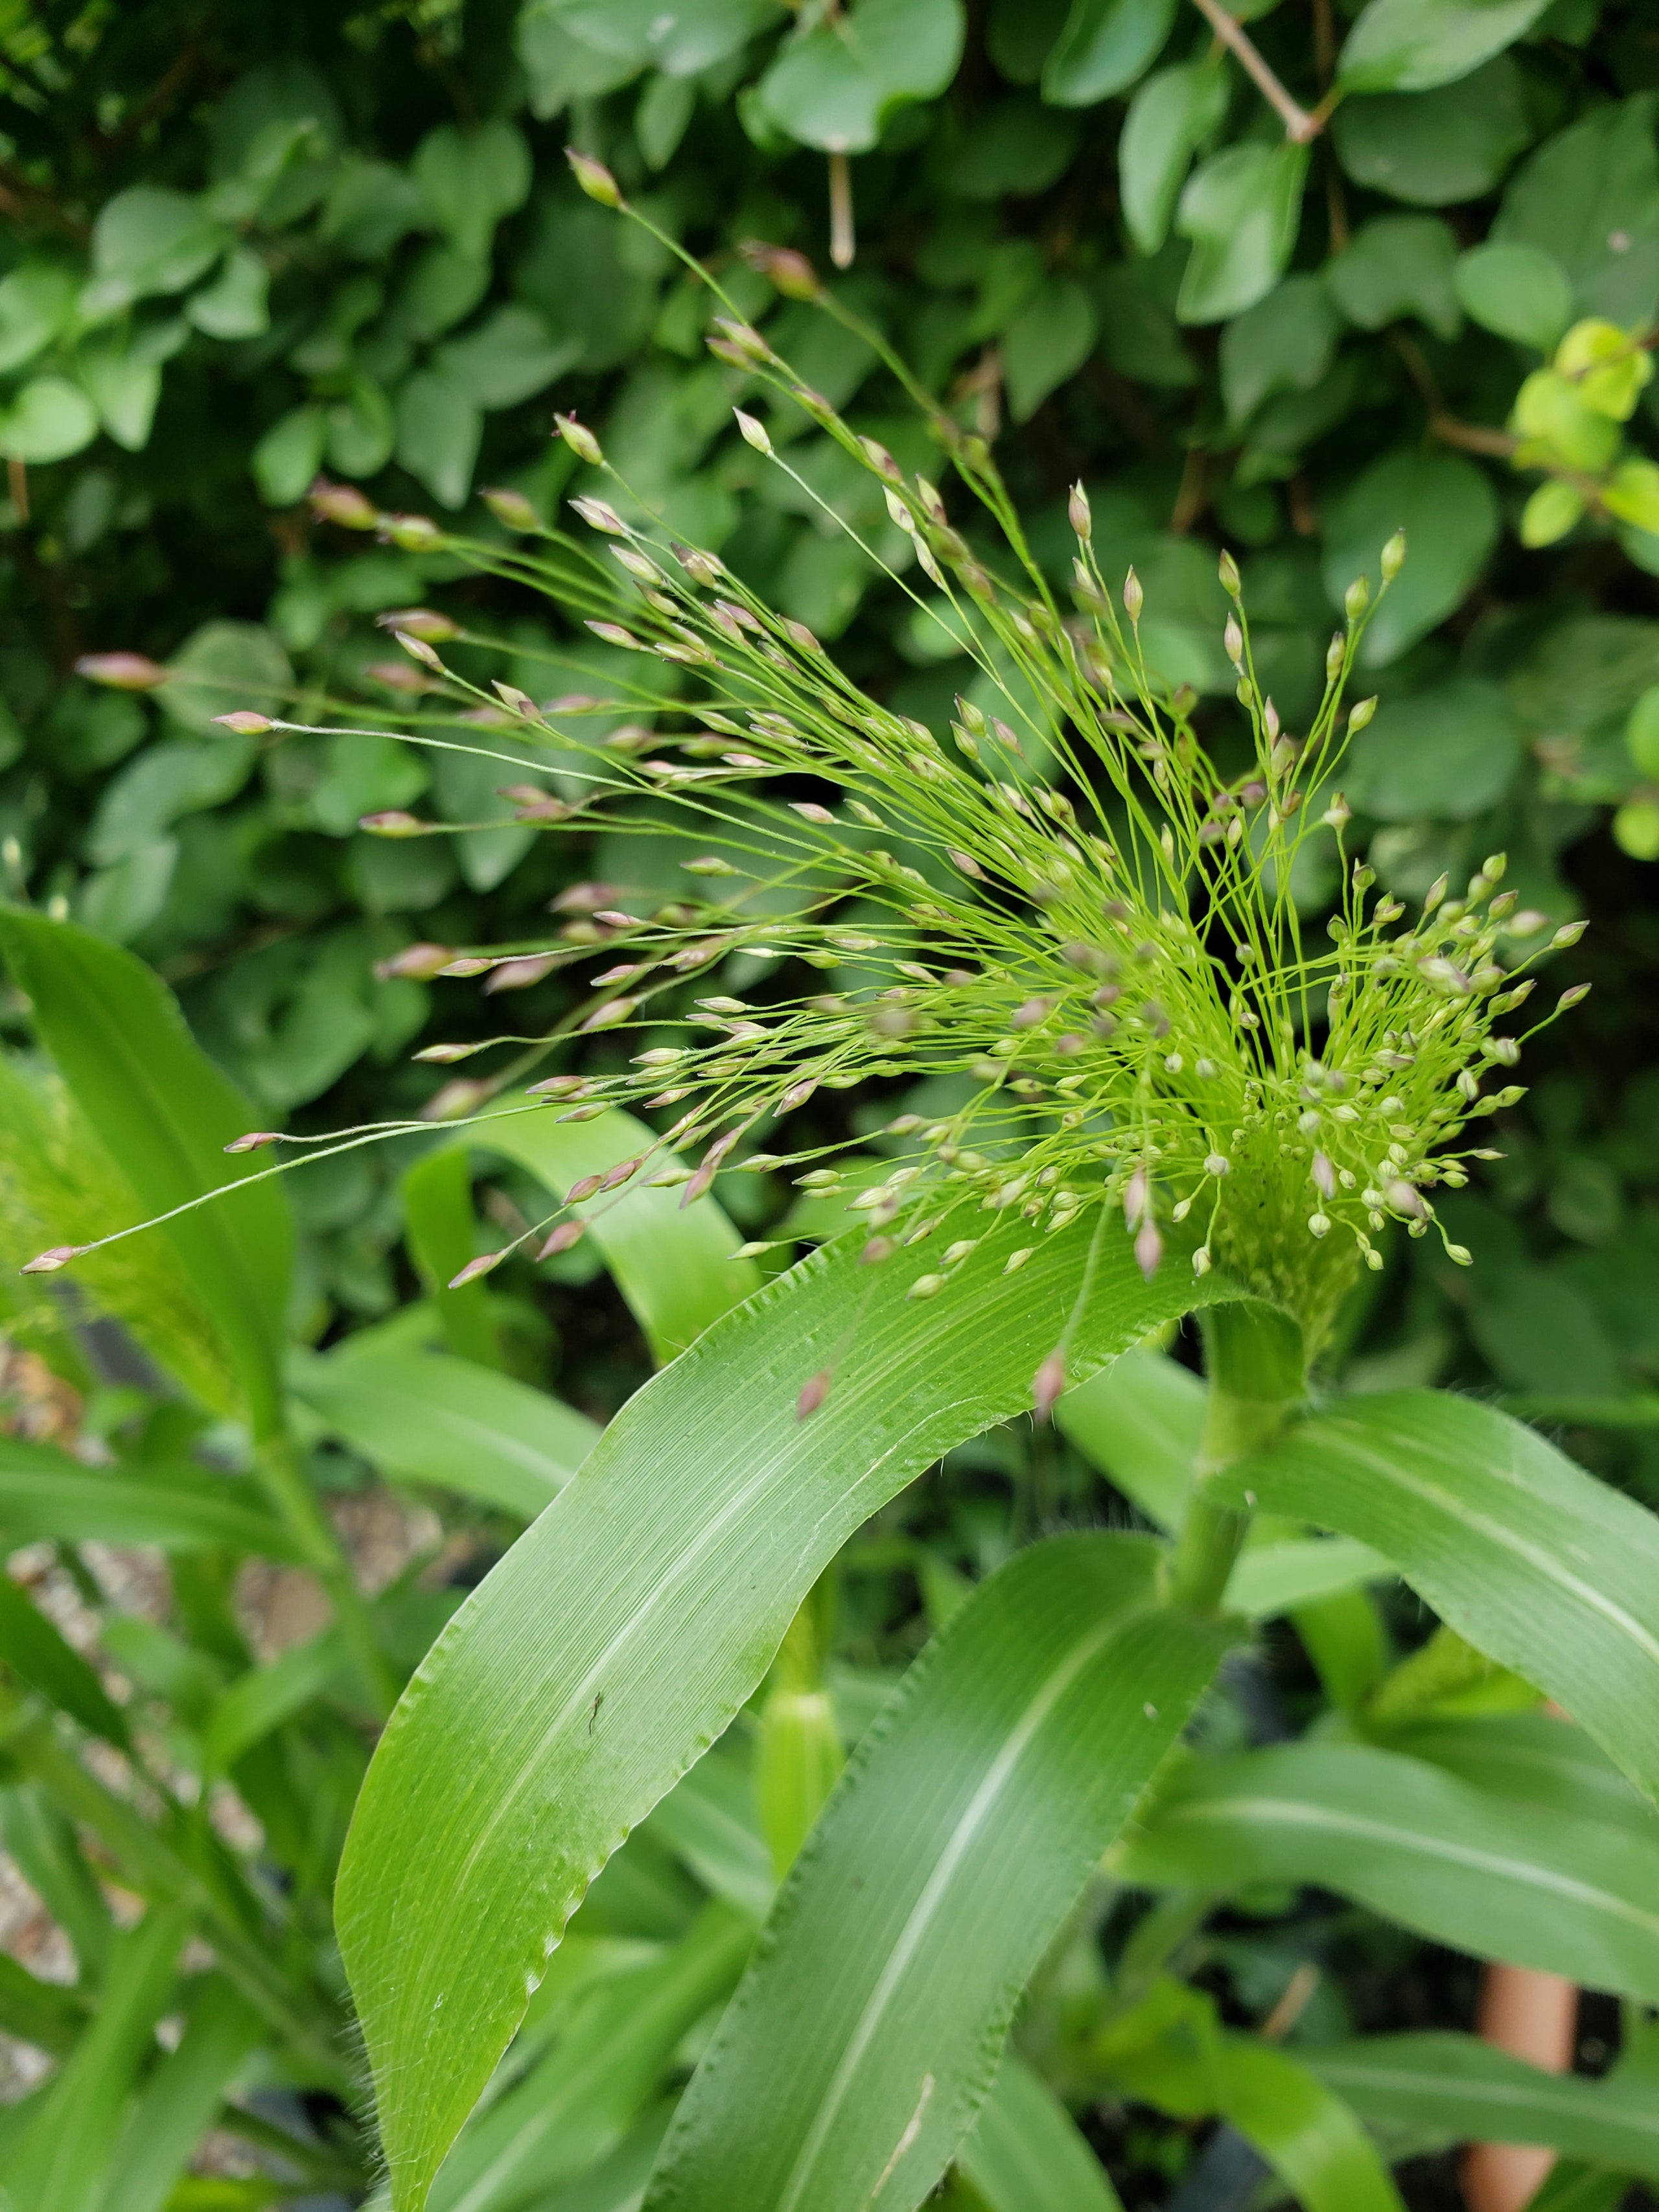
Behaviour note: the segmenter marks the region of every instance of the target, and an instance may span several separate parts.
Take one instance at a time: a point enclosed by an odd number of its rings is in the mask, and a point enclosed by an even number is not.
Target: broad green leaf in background
[[[610,1852],[731,1718],[758,1681],[806,1592],[855,1527],[942,1450],[1021,1409],[1085,1279],[1089,1239],[1081,1229],[1049,1237],[1018,1277],[1002,1273],[1015,1232],[994,1231],[936,1300],[908,1297],[926,1258],[862,1269],[857,1236],[820,1251],[717,1324],[624,1407],[576,1479],[466,1603],[432,1649],[383,1737],[357,1808],[337,1893],[337,1924],[378,2086],[380,2124],[401,2212],[418,2212],[432,2175],[501,2052],[569,1913]],[[1231,1295],[1210,1277],[1195,1291],[1174,1261],[1148,1284],[1116,1238],[1105,1242],[1073,1345],[1073,1364],[1085,1372],[1194,1302]],[[796,1417],[795,1395],[821,1370],[832,1375],[826,1401],[805,1422]],[[473,1932],[487,1915],[494,1940],[480,1948]]]
[[[956,2169],[989,2212],[1121,2212],[1121,2202],[1106,2173],[1064,2106],[1042,2077],[1012,2052],[1006,2054],[991,2091],[957,2154]]]
[[[191,1040],[170,992],[142,962],[76,927],[14,908],[0,908],[0,943],[15,977],[33,1001],[38,1030],[80,1106],[133,1186],[136,1218],[180,1205],[209,1190],[234,1185],[251,1168],[224,1155],[223,1145],[250,1127],[250,1109]],[[268,1431],[277,1423],[292,1235],[286,1204],[273,1185],[266,1184],[228,1194],[167,1224],[166,1229],[241,1376],[257,1428]]]
[[[641,68],[650,67],[673,79],[692,76],[739,50],[757,31],[779,25],[781,0],[678,0],[666,6],[660,0],[552,0],[563,27],[585,46]]]
[[[686,1209],[676,1188],[656,1188],[643,1180],[575,1206],[659,1360],[668,1359],[693,1342],[711,1322],[750,1293],[761,1279],[753,1261],[734,1258],[741,1237],[716,1203],[707,1199]],[[617,1109],[580,1124],[560,1121],[556,1107],[524,1109],[512,1106],[470,1127],[462,1140],[477,1151],[494,1152],[529,1170],[559,1200],[575,1182],[649,1152],[659,1164],[670,1158],[647,1127]]]
[[[478,405],[452,377],[434,370],[416,370],[400,387],[397,399],[397,458],[441,506],[459,508],[468,496],[483,424]]]
[[[1562,1974],[1589,1985],[1659,2002],[1659,1838],[1552,1808],[1494,1796],[1421,1761],[1370,1747],[1301,1742],[1220,1759],[1195,1761],[1178,1776],[1135,1836],[1111,1859],[1121,1880],[1224,1891],[1260,1881],[1313,1883],[1346,1894],[1435,1940],[1474,1954]]]
[[[465,1359],[434,1352],[351,1351],[349,1343],[340,1352],[298,1355],[290,1362],[290,1387],[325,1426],[388,1474],[435,1485],[532,1520],[551,1501],[586,1459],[599,1433],[595,1424],[555,1397]]]
[[[914,1669],[897,1703],[865,1740],[785,1885],[758,1952],[672,2124],[646,2203],[651,2212],[906,2212],[933,2188],[985,2098],[1018,1996],[1151,1778],[1178,1737],[1234,1632],[1157,1603],[1158,1543],[1148,1538],[1091,1534],[1030,1547],[975,1590]]]
[[[1293,1425],[1271,1451],[1229,1470],[1220,1491],[1356,1535],[1388,1558],[1461,1636],[1553,1697],[1651,1797],[1659,1789],[1659,1521],[1649,1511],[1584,1473],[1537,1434],[1495,1410],[1445,1393],[1401,1392],[1357,1399]]]
[[[1484,678],[1458,676],[1441,685],[1386,703],[1355,744],[1343,769],[1347,795],[1359,810],[1389,823],[1427,817],[1466,821],[1492,808],[1515,780],[1525,757],[1526,732],[1503,688]]]
[[[1310,391],[1329,370],[1342,327],[1324,280],[1303,272],[1287,277],[1263,300],[1229,322],[1222,333],[1219,355],[1222,389],[1231,422],[1243,424],[1263,400],[1279,390]]]
[[[307,404],[291,410],[270,426],[250,452],[249,463],[261,497],[269,506],[289,507],[300,499],[319,469],[324,455],[327,433],[326,416],[319,406]]]
[[[1006,329],[1001,345],[1011,416],[1017,422],[1027,421],[1049,393],[1077,370],[1093,348],[1097,329],[1097,314],[1091,295],[1080,283],[1067,278],[1051,278]]]
[[[799,143],[831,152],[863,153],[874,146],[889,116],[908,101],[934,97],[950,83],[960,58],[966,27],[962,0],[856,0],[847,12],[817,22],[805,35],[787,42],[757,88],[757,100],[769,122]]]
[[[1351,322],[1365,330],[1378,330],[1408,315],[1416,317],[1441,338],[1450,341],[1461,325],[1461,312],[1453,282],[1458,241],[1441,217],[1401,214],[1374,217],[1359,228],[1350,244],[1328,264],[1323,277],[1331,295]]]
[[[1376,590],[1381,549],[1396,529],[1407,532],[1407,561],[1370,621],[1358,656],[1364,667],[1382,667],[1395,660],[1462,602],[1498,540],[1500,520],[1497,498],[1486,475],[1465,456],[1403,447],[1374,463],[1354,479],[1329,510],[1326,536],[1325,581],[1334,604],[1340,606],[1347,586],[1364,574]]]
[[[44,465],[69,457],[90,443],[99,429],[96,410],[85,392],[63,377],[47,374],[30,380],[0,412],[0,453],[18,462]]]
[[[13,1545],[40,1540],[76,1542],[90,1538],[114,1543],[154,1545],[169,1552],[222,1545],[278,1560],[300,1558],[293,1538],[269,1512],[252,1481],[213,1474],[191,1463],[143,1462],[129,1468],[90,1468],[57,1448],[0,1437],[0,1528]]]
[[[1345,90],[1354,92],[1420,92],[1458,80],[1504,50],[1532,27],[1550,0],[1370,0],[1343,45],[1337,78]]]
[[[1178,318],[1189,324],[1221,321],[1252,306],[1272,289],[1289,262],[1297,233],[1308,158],[1307,147],[1286,142],[1273,147],[1248,142],[1212,155],[1194,173],[1181,195],[1174,228],[1193,243],[1176,304]]]
[[[412,170],[434,218],[460,254],[472,259],[484,256],[497,222],[523,204],[531,186],[531,156],[523,136],[512,123],[499,117],[469,132],[447,124],[427,134],[416,151]]]
[[[30,2127],[0,2169],[0,2186],[21,2212],[97,2212],[103,2195],[104,2168],[117,2137],[136,2074],[151,2045],[152,2033],[173,1983],[175,1964],[189,1926],[183,1912],[154,1906],[135,1927],[117,1937],[97,2013],[52,2082]]]
[[[1495,187],[1511,162],[1528,144],[1531,134],[1524,79],[1510,57],[1501,56],[1458,82],[1428,92],[1346,98],[1333,119],[1332,135],[1344,170],[1355,182],[1407,204],[1431,206],[1453,205],[1479,198]]]
[[[1605,315],[1626,326],[1646,322],[1659,284],[1659,155],[1655,154],[1653,94],[1647,93],[1623,101],[1603,103],[1559,131],[1529,155],[1511,179],[1490,235],[1494,241],[1530,245],[1550,254],[1572,282],[1577,313]]]
[[[1155,254],[1166,240],[1177,199],[1194,155],[1224,117],[1228,90],[1226,75],[1214,63],[1206,61],[1176,66],[1149,76],[1138,88],[1128,109],[1119,143],[1119,181],[1124,219],[1137,248],[1145,255]]]
[[[1384,2036],[1304,2050],[1303,2064],[1344,2098],[1366,2122],[1392,2138],[1404,2136],[1413,2150],[1430,2151],[1469,2139],[1538,2144],[1652,2179],[1659,2179],[1659,2091],[1645,2081],[1548,2074],[1476,2038],[1448,2032]]]
[[[1140,77],[1164,46],[1175,20],[1177,0],[1073,0],[1065,24],[1044,64],[1042,79],[1042,97],[1054,106],[1087,106],[1123,90]]]
[[[270,630],[250,622],[216,619],[195,629],[168,661],[169,679],[157,696],[168,718],[222,749],[228,733],[216,725],[215,717],[235,708],[250,708],[271,715],[278,714],[289,696],[294,678],[287,654]]]
[[[1516,242],[1489,241],[1461,254],[1452,276],[1460,303],[1469,316],[1484,327],[1545,353],[1550,350],[1572,320],[1572,289],[1559,264],[1540,247]]]
[[[119,307],[143,296],[181,291],[204,274],[228,243],[227,233],[204,213],[198,202],[176,191],[141,184],[118,194],[104,204],[94,225],[91,246],[96,307]]]
[[[14,370],[37,355],[64,329],[74,311],[76,281],[69,270],[43,262],[22,264],[0,280],[0,371]]]

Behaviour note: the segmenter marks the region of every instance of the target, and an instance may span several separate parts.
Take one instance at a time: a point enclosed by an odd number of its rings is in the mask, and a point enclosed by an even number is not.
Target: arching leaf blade
[[[1536,2144],[1645,2177],[1659,2179],[1659,2087],[1619,2073],[1599,2081],[1572,2074],[1551,2075],[1473,2036],[1433,2032],[1379,2037],[1304,2051],[1302,2063],[1346,2100],[1365,2121],[1413,2151],[1431,2151],[1466,2139]]]
[[[1332,1528],[1369,1544],[1390,1561],[1460,1635],[1553,1697],[1650,1796],[1659,1795],[1659,1517],[1584,1473],[1541,1437],[1494,1409],[1444,1392],[1410,1391],[1352,1399],[1292,1426],[1267,1452],[1230,1468],[1219,1494]]]
[[[990,2094],[957,2155],[956,2169],[990,2212],[1121,2212],[1121,2202],[1107,2174],[1057,2095],[1037,2074],[1011,2052],[1005,2056]]]
[[[355,1815],[337,1893],[337,1922],[374,2069],[398,2212],[422,2205],[432,2174],[501,2054],[570,1911],[612,1850],[726,1725],[757,1683],[805,1594],[855,1527],[945,1449],[1029,1405],[1031,1379],[1074,1305],[1088,1266],[1091,1231],[1083,1224],[1042,1240],[1023,1273],[1003,1273],[1017,1231],[994,1229],[939,1298],[910,1300],[927,1250],[872,1270],[860,1267],[857,1237],[820,1251],[721,1321],[624,1407],[580,1474],[458,1613],[421,1667],[382,1739]],[[1234,1292],[1209,1276],[1196,1290],[1176,1263],[1147,1283],[1119,1240],[1107,1239],[1072,1346],[1074,1368],[1085,1374],[1168,1316]],[[794,1411],[800,1386],[825,1367],[835,1370],[827,1401],[805,1422]]]
[[[1113,1869],[1123,1880],[1228,1892],[1255,1881],[1311,1883],[1346,1894],[1421,1934],[1463,1951],[1562,1974],[1591,1986],[1659,2002],[1659,1835],[1486,1793],[1425,1762],[1365,1746],[1301,1743],[1193,1765],[1175,1780],[1137,1836],[1114,1855]]]
[[[757,1955],[671,2128],[645,2204],[658,2212],[911,2212],[937,2181],[984,2102],[1019,1995],[1183,1727],[1237,1629],[1158,1603],[1158,1542],[1147,1537],[1100,1534],[1058,1538],[1021,1552],[967,1601],[914,1668],[896,1705],[866,1739],[787,1881]]]

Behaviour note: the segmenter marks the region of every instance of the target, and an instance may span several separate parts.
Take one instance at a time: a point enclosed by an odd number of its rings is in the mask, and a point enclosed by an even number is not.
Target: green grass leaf
[[[1462,1951],[1555,1972],[1595,1987],[1659,2002],[1659,1822],[1650,1835],[1542,1804],[1526,1805],[1482,1790],[1425,1762],[1368,1747],[1307,1742],[1194,1765],[1176,1780],[1140,1832],[1113,1859],[1121,1880],[1229,1892],[1257,1882],[1315,1883],[1353,1897],[1407,1927]]]
[[[434,1484],[532,1521],[564,1486],[586,1456],[599,1435],[598,1425],[557,1399],[466,1358],[434,1352],[378,1350],[354,1353],[349,1340],[340,1352],[296,1358],[289,1366],[294,1393],[330,1430],[388,1474]]]
[[[152,2031],[173,1984],[175,1962],[187,1931],[186,1916],[173,1909],[153,1908],[136,1927],[118,1936],[98,2012],[46,2094],[37,2116],[0,2171],[0,2188],[9,2192],[9,2202],[33,2212],[96,2212],[104,2194],[104,2173],[137,2073],[150,2047]]]
[[[113,1543],[153,1543],[169,1552],[222,1545],[271,1558],[297,1560],[303,1555],[293,1539],[265,1509],[252,1484],[183,1463],[92,1469],[56,1447],[0,1437],[0,1528],[15,1545],[42,1540],[78,1542],[89,1538]]]
[[[1303,2063],[1343,2097],[1370,2125],[1424,2152],[1470,2139],[1536,2144],[1644,2177],[1659,2178],[1659,2087],[1616,2074],[1606,2081],[1547,2073],[1476,2038],[1449,2032],[1378,2037],[1304,2051]]]
[[[337,1922],[378,2087],[380,2124],[400,2211],[422,2204],[432,2175],[501,2055],[570,1912],[611,1851],[732,1717],[759,1681],[804,1596],[854,1529],[943,1450],[1029,1406],[1032,1376],[1058,1337],[1085,1276],[1091,1232],[1081,1226],[1043,1239],[1023,1273],[1002,1272],[1018,1231],[994,1230],[936,1299],[906,1295],[930,1263],[927,1248],[872,1270],[860,1266],[858,1236],[821,1251],[725,1318],[629,1403],[569,1486],[461,1608],[428,1655],[382,1739],[355,1815],[337,1893]],[[1196,1291],[1177,1261],[1146,1283],[1124,1243],[1107,1240],[1072,1350],[1084,1374],[1195,1300],[1233,1294],[1210,1277]],[[834,1371],[827,1401],[807,1420],[796,1418],[797,1392],[823,1370]]]
[[[1103,1534],[1063,1538],[1026,1549],[975,1592],[912,1671],[896,1706],[867,1736],[785,1884],[754,1962],[677,2115],[646,2203],[652,2212],[908,2212],[933,2188],[988,2094],[1017,2002],[1111,1841],[1180,1734],[1236,1631],[1159,1606],[1155,1592],[1162,1547],[1152,1538]]]
[[[133,1187],[138,1214],[165,1212],[256,1171],[222,1147],[252,1125],[252,1109],[191,1040],[171,993],[149,969],[126,951],[75,927],[12,907],[0,908],[0,950],[33,1003],[38,1030],[83,1112]],[[267,1432],[277,1425],[292,1243],[289,1210],[275,1187],[267,1182],[198,1209],[166,1225],[172,1240],[243,1382],[256,1428]]]
[[[1358,1538],[1388,1558],[1461,1636],[1555,1698],[1651,1796],[1659,1791],[1659,1522],[1651,1513],[1583,1472],[1540,1437],[1495,1410],[1445,1393],[1404,1392],[1356,1399],[1295,1425],[1267,1453],[1231,1468],[1217,1493],[1308,1519]]]
[[[957,2170],[990,2212],[1121,2212],[1121,2201],[1107,2175],[1059,2098],[1038,2075],[1012,2054],[1006,2055],[991,2092],[957,2155]]]

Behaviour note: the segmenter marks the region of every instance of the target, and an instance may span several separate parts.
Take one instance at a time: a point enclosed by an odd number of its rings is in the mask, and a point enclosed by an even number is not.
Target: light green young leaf
[[[1550,0],[1370,0],[1346,40],[1338,64],[1338,82],[1352,92],[1422,92],[1460,79],[1518,40],[1543,13]]]
[[[1085,1278],[1090,1240],[1080,1228],[1049,1237],[1018,1276],[1002,1273],[1014,1231],[993,1231],[939,1299],[908,1298],[925,1256],[861,1268],[856,1237],[821,1251],[719,1322],[627,1405],[575,1480],[459,1613],[433,1648],[380,1741],[349,1838],[336,1899],[341,1939],[379,2088],[380,2124],[401,2212],[412,2212],[511,2034],[569,1914],[609,1853],[728,1722],[760,1680],[800,1601],[853,1529],[942,1450],[1020,1409]],[[1085,1373],[1194,1302],[1231,1295],[1211,1276],[1195,1290],[1172,1263],[1148,1285],[1118,1239],[1106,1242],[1071,1356]],[[795,1394],[824,1370],[832,1372],[827,1400],[802,1422]],[[487,1915],[494,1940],[483,1948],[473,1933]]]
[[[1271,148],[1253,142],[1230,147],[1211,156],[1190,178],[1181,197],[1174,227],[1194,243],[1176,301],[1178,319],[1193,325],[1219,321],[1244,311],[1271,290],[1289,262],[1298,229],[1309,149],[1288,141]]]
[[[1548,2074],[1476,2038],[1448,2033],[1389,2035],[1308,2049],[1299,2054],[1309,2069],[1343,2097],[1367,2124],[1416,2150],[1431,2151],[1470,2139],[1537,2144],[1650,2179],[1659,2178],[1659,2089],[1643,2081]]]
[[[18,368],[42,350],[66,325],[74,309],[76,281],[69,270],[46,263],[24,264],[0,280],[0,372]]]
[[[91,401],[78,386],[58,376],[42,376],[27,382],[0,413],[0,454],[28,465],[44,465],[69,457],[88,445],[98,433],[98,418]]]
[[[1060,106],[1085,106],[1126,89],[1139,77],[1162,50],[1174,22],[1177,0],[1073,0],[1066,22],[1043,66],[1041,93],[1047,102]]]
[[[1358,1536],[1386,1556],[1461,1636],[1555,1698],[1650,1796],[1659,1790],[1659,1522],[1651,1513],[1583,1473],[1540,1437],[1495,1410],[1445,1393],[1404,1392],[1358,1398],[1293,1426],[1270,1453],[1240,1463],[1220,1486],[1231,1497],[1249,1491],[1266,1510],[1294,1514]]]
[[[1139,1832],[1112,1861],[1120,1879],[1226,1892],[1257,1881],[1313,1883],[1346,1893],[1422,1934],[1464,1951],[1562,1974],[1583,1984],[1656,2001],[1659,1996],[1659,1838],[1547,1807],[1495,1797],[1419,1760],[1364,1746],[1303,1743],[1193,1765],[1177,1778]]]
[[[193,295],[185,308],[188,320],[207,336],[226,342],[260,336],[269,326],[268,294],[270,272],[263,258],[250,248],[240,246],[228,254],[214,281]]]
[[[35,2118],[0,2171],[0,2186],[21,2212],[98,2212],[104,2193],[104,2175],[137,2072],[151,2045],[152,2032],[173,1986],[176,1960],[189,1926],[185,1915],[173,1909],[153,1907],[135,1927],[117,1937],[98,2011],[47,2092]]]
[[[1155,1584],[1162,1547],[1146,1537],[1095,1535],[1057,1539],[1020,1553],[962,1606],[910,1675],[898,1702],[864,1741],[781,1892],[760,1949],[676,2116],[646,2200],[649,2212],[907,2212],[933,2188],[985,2099],[1018,1999],[1098,1863],[1188,1720],[1234,1632],[1158,1605]]]
[[[436,1352],[375,1350],[355,1354],[348,1345],[330,1355],[298,1354],[290,1360],[289,1378],[295,1395],[332,1431],[391,1475],[433,1484],[532,1521],[544,1510],[584,1462],[600,1432],[595,1424],[557,1399],[469,1360]]]
[[[1223,119],[1227,102],[1227,80],[1221,68],[1208,61],[1180,65],[1157,73],[1141,83],[1130,104],[1119,143],[1120,195],[1126,224],[1141,254],[1154,255],[1163,245],[1193,155]]]
[[[989,2212],[1121,2212],[1121,2201],[1106,2172],[1056,2094],[1037,2074],[1010,2051],[1005,2056],[992,2090],[957,2154],[956,2167]]]
[[[133,1186],[137,1214],[164,1212],[209,1190],[233,1185],[251,1170],[222,1148],[251,1125],[251,1110],[191,1041],[173,996],[152,972],[128,953],[71,926],[15,908],[0,908],[0,945],[16,980],[33,1000],[38,1029],[78,1104]],[[279,1420],[279,1362],[284,1340],[292,1233],[286,1205],[268,1182],[198,1208],[165,1227],[244,1382],[256,1427],[267,1431]]]

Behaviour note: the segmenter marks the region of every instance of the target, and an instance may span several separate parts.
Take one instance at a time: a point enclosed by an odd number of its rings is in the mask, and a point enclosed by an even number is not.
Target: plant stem
[[[1297,143],[1308,143],[1319,134],[1328,117],[1328,104],[1322,102],[1320,110],[1310,113],[1293,99],[1236,19],[1218,0],[1194,0],[1219,40],[1229,47],[1284,122],[1287,137]]]
[[[1269,1443],[1305,1391],[1305,1358],[1300,1329],[1287,1316],[1261,1304],[1243,1303],[1216,1309],[1205,1317],[1204,1331],[1210,1389],[1205,1424],[1188,1510],[1169,1567],[1166,1594],[1170,1601],[1206,1613],[1218,1609],[1250,1516],[1215,1501],[1206,1487],[1215,1474]]]

